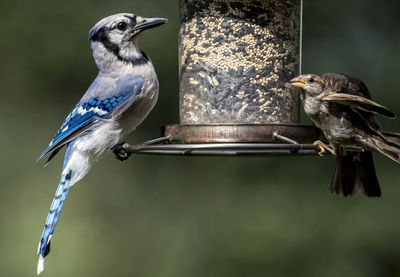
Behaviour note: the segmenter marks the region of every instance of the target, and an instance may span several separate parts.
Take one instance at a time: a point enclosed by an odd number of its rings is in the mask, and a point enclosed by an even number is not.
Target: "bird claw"
[[[316,151],[318,155],[323,156],[327,151],[334,155],[336,154],[334,150],[332,148],[321,141],[319,140],[316,141],[312,144],[318,147],[317,148]]]
[[[113,153],[115,154],[117,159],[121,161],[124,161],[128,159],[131,155],[131,153],[125,151],[125,147],[128,145],[124,142],[117,144],[112,148]]]

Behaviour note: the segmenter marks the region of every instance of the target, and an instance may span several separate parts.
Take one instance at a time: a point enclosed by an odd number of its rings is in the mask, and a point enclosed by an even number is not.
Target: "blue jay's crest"
[[[143,79],[137,76],[127,76],[117,82],[117,86],[114,93],[107,97],[101,98],[98,96],[91,98],[84,102],[77,105],[67,117],[64,122],[47,148],[38,159],[40,159],[48,153],[57,150],[67,143],[83,133],[89,131],[95,123],[102,119],[105,119],[111,116],[117,107],[123,106],[123,103],[129,99],[133,103],[141,91],[144,83]],[[46,163],[48,163],[54,156],[53,154]],[[95,82],[91,87],[95,87]]]
[[[114,21],[116,25],[116,21],[120,20],[122,21],[120,22],[125,21],[124,18],[130,20],[135,20],[136,16],[136,15],[128,13],[121,13],[113,15],[112,15],[102,19],[90,30],[88,39],[91,40],[98,34],[99,30],[100,30],[108,25]],[[109,28],[113,27],[110,24]]]

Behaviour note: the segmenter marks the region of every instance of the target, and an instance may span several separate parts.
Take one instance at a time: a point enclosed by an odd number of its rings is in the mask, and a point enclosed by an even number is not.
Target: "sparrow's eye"
[[[309,83],[313,83],[314,82],[314,78],[310,77],[308,80]]]
[[[122,21],[118,23],[117,26],[118,29],[123,31],[124,30],[127,28],[127,23],[123,21]]]

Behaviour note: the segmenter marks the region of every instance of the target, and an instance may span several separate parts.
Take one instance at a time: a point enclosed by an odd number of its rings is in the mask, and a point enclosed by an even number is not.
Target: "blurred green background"
[[[46,266],[42,276],[349,276],[400,276],[400,221],[397,213],[400,209],[400,167],[389,159],[376,155],[376,167],[383,190],[382,199],[368,199],[361,196],[347,199],[329,194],[327,190],[334,162],[334,157],[316,157],[222,158],[135,156],[122,164],[107,152],[84,179],[72,188],[52,243],[52,251],[46,260]],[[1,21],[0,26],[1,142],[0,169],[0,276],[35,276],[37,260],[36,250],[50,203],[58,183],[62,159],[61,154],[45,169],[36,159],[97,74],[87,36],[89,29],[100,19],[116,12],[131,12],[146,16],[160,16],[169,18],[169,24],[145,33],[141,40],[141,48],[150,55],[157,70],[161,86],[159,102],[149,117],[126,141],[135,144],[159,136],[159,125],[178,122],[178,66],[177,61],[178,1],[143,1],[49,1],[2,0],[0,4]],[[367,83],[375,99],[400,115],[400,30],[400,1],[364,1],[327,0],[304,2],[303,72],[345,72],[359,77]],[[400,131],[400,119],[390,121],[380,117],[384,129]]]

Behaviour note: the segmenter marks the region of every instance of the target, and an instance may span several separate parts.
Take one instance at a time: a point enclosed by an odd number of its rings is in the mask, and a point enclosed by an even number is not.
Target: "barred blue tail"
[[[44,267],[44,258],[49,254],[50,248],[50,243],[51,237],[54,232],[56,226],[58,222],[60,214],[62,210],[68,193],[71,176],[71,170],[66,174],[62,174],[61,179],[56,192],[49,211],[40,241],[38,250],[38,254],[40,255],[38,264],[37,273],[38,275],[43,271]]]

